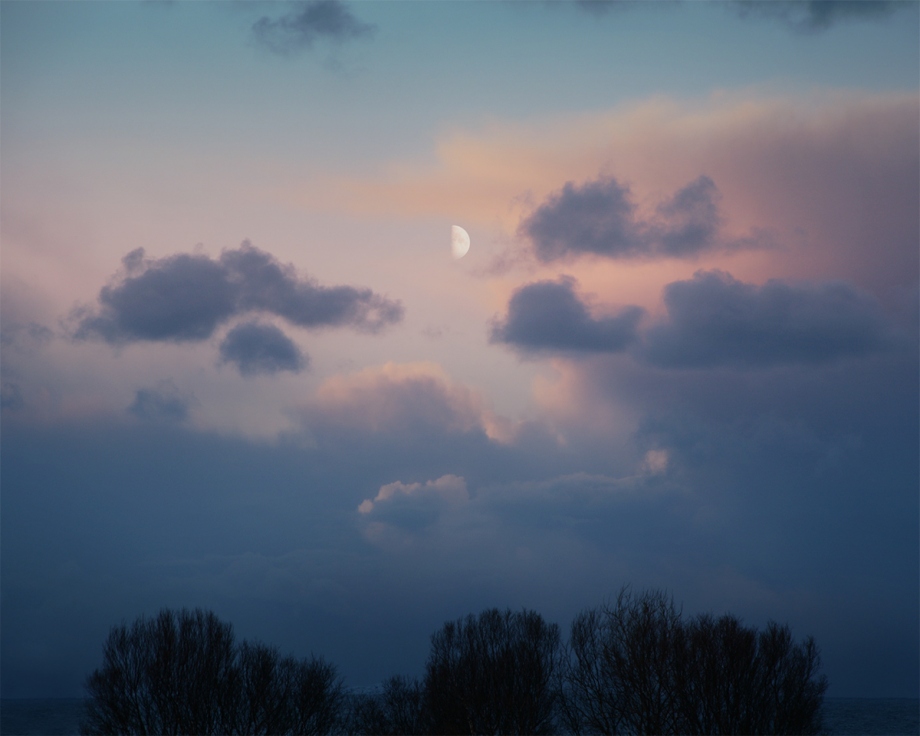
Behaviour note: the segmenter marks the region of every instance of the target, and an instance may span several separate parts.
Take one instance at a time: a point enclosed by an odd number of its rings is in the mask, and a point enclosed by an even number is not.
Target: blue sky
[[[324,2],[2,3],[0,83],[2,475],[2,695],[7,697],[78,696],[110,626],[165,607],[211,607],[243,636],[331,659],[351,686],[422,671],[430,634],[446,620],[490,606],[534,608],[561,626],[626,585],[669,590],[688,612],[731,612],[758,626],[773,618],[818,641],[833,695],[915,696],[918,689],[918,224],[920,47],[917,3]],[[466,227],[473,246],[463,259],[450,257],[450,225]]]

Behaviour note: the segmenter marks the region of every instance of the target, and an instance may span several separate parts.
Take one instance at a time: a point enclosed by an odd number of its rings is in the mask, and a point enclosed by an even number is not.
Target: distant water
[[[84,699],[1,699],[0,704],[0,733],[4,736],[74,736],[80,733],[80,724],[83,717],[84,707]]]
[[[920,734],[920,699],[900,698],[825,698],[824,709],[824,731],[831,736],[855,736],[861,734],[867,736],[883,736],[887,734],[894,736],[915,735]]]
[[[891,698],[825,698],[824,729],[829,736],[918,736],[920,732],[920,700]],[[82,699],[3,699],[0,703],[0,736],[74,736],[78,735],[84,704]]]

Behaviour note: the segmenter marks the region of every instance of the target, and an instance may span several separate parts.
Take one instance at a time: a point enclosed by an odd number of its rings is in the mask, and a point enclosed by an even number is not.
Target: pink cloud
[[[871,289],[917,271],[918,142],[917,99],[916,94],[818,93],[810,97],[763,97],[753,93],[717,94],[702,102],[684,103],[658,97],[602,113],[567,116],[545,121],[496,123],[477,131],[450,132],[436,145],[434,162],[394,161],[381,176],[338,178],[324,191],[293,196],[308,205],[396,217],[453,216],[499,228],[511,240],[522,219],[567,182],[579,184],[611,176],[631,187],[639,217],[653,217],[661,204],[688,183],[706,175],[718,186],[725,238],[744,239],[772,232],[784,252],[702,255],[683,271],[685,277],[698,268],[722,267],[744,279],[761,281],[772,276],[831,276],[855,279]],[[579,280],[594,264],[572,271]]]
[[[357,428],[375,433],[424,432],[434,430],[452,433],[484,432],[492,441],[509,442],[514,438],[515,425],[510,421],[493,413],[479,393],[451,379],[439,365],[429,362],[403,364],[391,363],[373,367],[352,374],[332,376],[322,384],[306,408],[306,416],[333,425]]]

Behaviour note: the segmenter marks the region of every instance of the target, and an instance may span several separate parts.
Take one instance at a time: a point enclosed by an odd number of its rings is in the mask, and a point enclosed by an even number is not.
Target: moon
[[[468,233],[461,227],[456,225],[452,225],[451,230],[451,248],[452,254],[455,259],[459,259],[465,256],[469,250],[470,246],[470,238]]]

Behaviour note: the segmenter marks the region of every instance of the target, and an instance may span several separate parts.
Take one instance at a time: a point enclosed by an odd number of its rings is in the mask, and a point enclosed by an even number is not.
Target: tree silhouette
[[[444,734],[540,734],[554,731],[555,692],[555,674],[560,654],[560,639],[558,625],[546,623],[540,615],[531,611],[514,612],[491,609],[446,624],[432,636],[430,653],[426,668],[424,687],[433,732]]]
[[[826,679],[820,673],[820,656],[812,638],[796,643],[788,627],[771,622],[763,631],[744,626],[737,617],[703,615],[687,620],[667,595],[653,590],[635,596],[625,587],[612,603],[580,613],[572,623],[570,640],[563,650],[558,627],[534,612],[491,609],[449,622],[433,634],[423,682],[394,676],[386,681],[379,695],[346,696],[334,667],[321,659],[282,657],[276,648],[257,643],[235,643],[232,627],[210,612],[164,609],[155,617],[112,628],[103,648],[103,663],[87,679],[88,702],[83,734],[328,734],[342,729],[355,734],[542,734],[565,730],[577,734],[819,734]]]
[[[129,628],[125,625],[113,627],[103,647],[103,665],[87,678],[88,704],[82,733],[92,734],[327,734],[336,727],[344,694],[333,667],[320,659],[301,660],[280,657],[275,649],[259,644],[235,644],[231,625],[220,621],[212,612],[164,609],[153,619],[140,618]]]
[[[408,736],[416,736],[432,733],[432,725],[423,685],[418,681],[399,676],[389,677],[383,684],[382,691],[379,695],[360,695],[355,697],[349,729],[350,733],[366,736],[383,736],[397,734]]]
[[[686,622],[671,600],[657,590],[634,596],[624,588],[614,603],[583,612],[573,622],[566,663],[560,685],[560,715],[567,728],[575,734],[819,734],[823,697],[828,682],[819,674],[820,658],[812,638],[796,645],[788,627],[771,622],[763,632],[743,626],[738,619],[728,614],[717,619],[704,614]]]

